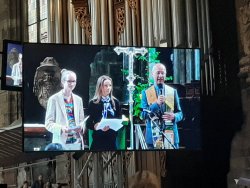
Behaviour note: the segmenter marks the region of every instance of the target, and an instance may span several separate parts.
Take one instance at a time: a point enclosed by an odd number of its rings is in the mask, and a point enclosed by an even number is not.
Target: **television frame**
[[[70,47],[71,45],[72,49],[74,47],[88,46],[90,48],[93,46],[94,47],[99,47],[97,46],[106,47],[119,47],[116,45],[93,45],[89,46],[89,45],[78,44],[39,44],[40,45],[44,45],[43,47],[39,47],[42,49],[46,51],[52,52],[51,51],[47,49],[54,49],[53,48],[50,47],[55,46],[57,48],[65,46]],[[23,44],[24,50],[24,67],[28,66],[29,65],[25,65],[26,58],[25,53],[25,46],[26,44],[28,45],[30,44],[35,46],[38,44],[31,43],[25,43]],[[197,49],[200,51],[200,49],[198,48],[169,48],[172,49]],[[144,47],[147,48],[166,48],[166,49],[170,47]],[[134,147],[133,151],[149,151],[151,150],[141,150],[143,149],[136,150]],[[25,150],[25,147],[23,144],[23,149],[26,153],[27,152],[32,150]],[[127,145],[125,150],[114,150],[117,151],[127,151],[128,145]],[[87,151],[91,152],[93,150],[74,150],[77,151]],[[153,150],[150,151],[162,151],[161,149],[153,149]],[[73,150],[65,150],[62,152],[70,152]],[[25,121],[27,120],[23,119],[23,123],[27,122]],[[201,85],[201,81],[199,79],[199,81]],[[25,118],[25,115],[23,115],[23,118]],[[201,121],[199,125],[200,127],[201,125]],[[41,150],[41,152],[44,152],[44,150]],[[68,68],[66,67],[60,67],[63,68]],[[201,116],[201,111],[199,113]],[[201,144],[201,139],[200,141],[200,146]],[[48,45],[51,46],[48,48]],[[32,61],[28,61],[29,63]],[[64,66],[66,65],[68,64],[64,64]],[[24,125],[23,128],[25,129]],[[40,65],[38,64],[37,64],[38,66]],[[201,97],[201,95],[198,96]],[[128,46],[131,47],[133,46]],[[33,55],[35,56],[34,53]],[[23,89],[25,88],[24,86]],[[24,94],[23,96],[25,97]],[[24,139],[23,142],[24,144]],[[124,47],[126,47],[125,45]],[[200,52],[199,53],[200,56]],[[67,55],[69,55],[68,53]],[[201,108],[200,106],[199,108]],[[25,82],[25,79],[24,80]]]
[[[1,81],[1,90],[18,91],[22,91],[22,86],[18,86],[7,84],[7,77],[11,77],[8,72],[12,70],[9,70],[10,67],[8,61],[8,55],[11,49],[16,48],[18,48],[18,53],[22,53],[23,55],[23,43],[19,41],[9,40],[3,40],[3,45],[2,60],[2,64]],[[13,47],[12,48],[9,46],[13,45]]]

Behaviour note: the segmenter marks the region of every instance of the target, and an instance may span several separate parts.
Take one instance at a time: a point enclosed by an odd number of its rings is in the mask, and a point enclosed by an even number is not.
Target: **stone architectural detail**
[[[129,7],[132,9],[136,10],[137,4],[138,4],[137,0],[128,0]]]
[[[0,26],[0,51],[2,51],[3,43],[3,39],[20,40],[20,34],[16,31],[20,31],[21,27],[20,20],[20,15],[17,15],[19,7],[17,2],[11,1],[6,2],[1,0],[0,5],[0,11],[1,15]],[[0,102],[1,106],[0,111],[0,127],[6,127],[8,126],[17,119],[21,116],[21,102],[20,93],[8,91],[0,91]],[[12,58],[13,62],[15,61]]]
[[[239,64],[240,69],[238,75],[241,79],[242,95],[242,102],[244,117],[244,123],[241,130],[235,136],[232,142],[231,147],[230,170],[228,177],[228,187],[231,188],[235,187],[234,179],[241,177],[248,178],[250,177],[250,141],[249,143],[250,135],[250,119],[247,117],[250,117],[250,57],[250,0],[240,1],[241,5],[237,6],[238,12],[238,28],[240,36],[241,42],[241,47],[244,54],[240,59]]]
[[[63,153],[65,154],[56,157],[57,161],[56,162],[56,182],[59,183],[64,184],[71,185],[71,175],[73,172],[71,173],[71,154],[69,153]]]
[[[243,88],[249,88],[250,86],[250,55],[246,56],[241,58],[239,63],[240,67],[239,77],[242,79],[242,84]]]
[[[46,109],[47,103],[49,97],[57,92],[61,89],[61,74],[61,70],[58,63],[57,62],[53,57],[46,57],[40,64],[39,68],[38,66],[37,68],[34,79],[34,84],[33,91],[38,98],[40,105]]]
[[[4,182],[3,173],[2,169],[3,171],[3,167],[0,167],[0,184],[3,184]]]
[[[91,16],[89,12],[89,8],[88,1],[86,0],[73,0],[72,3],[74,5],[75,13],[76,18],[81,27],[85,30],[88,42],[90,45],[92,42],[92,29],[91,20]]]
[[[250,55],[250,22],[250,1],[248,0],[246,0],[244,4],[244,5],[239,8],[239,23],[240,29],[239,27],[241,41],[242,43],[243,49],[246,55]]]
[[[115,16],[116,22],[116,31],[117,39],[119,39],[121,34],[122,33],[124,32],[125,24],[125,8],[123,7],[119,7],[121,8],[117,8],[115,13],[116,17]]]
[[[119,43],[120,39],[120,34],[124,32],[125,24],[126,24],[125,21],[125,0],[115,0],[114,3],[114,18],[115,22],[114,20],[115,26],[115,40],[117,44]]]
[[[166,164],[166,152],[160,151],[159,152],[160,160],[160,164],[161,170],[160,168],[160,173],[162,177],[166,177],[167,173]]]
[[[17,179],[17,183],[18,185],[22,185],[23,184],[23,180],[27,180],[27,178],[26,171],[24,165],[25,167],[26,163],[23,163],[19,165],[20,167],[18,170]]]
[[[92,40],[92,32],[91,19],[88,9],[88,7],[77,7],[79,8],[75,8],[75,12],[76,18],[82,28],[85,30],[86,34],[89,44],[91,44]]]
[[[239,77],[245,81],[243,87],[250,87],[250,5],[250,0],[245,0],[244,3],[239,9],[238,21],[240,37],[243,50],[246,56],[242,57],[240,60],[239,65],[240,63],[240,68]]]

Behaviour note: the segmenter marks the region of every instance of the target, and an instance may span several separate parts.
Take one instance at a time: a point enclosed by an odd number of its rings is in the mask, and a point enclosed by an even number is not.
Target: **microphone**
[[[159,84],[158,86],[159,90],[159,95],[163,95],[163,84]]]
[[[150,114],[150,113],[154,113],[151,111],[146,109],[142,109],[143,112],[146,112]]]
[[[154,121],[157,120],[159,120],[158,114],[146,109],[143,109],[143,112],[146,112],[149,118]]]
[[[159,116],[157,114],[147,109],[145,109],[141,108],[142,111],[148,113],[149,116],[153,115],[154,116]]]
[[[163,85],[161,82],[160,84],[158,84],[159,91],[159,95],[164,95],[164,93],[163,90],[164,92],[163,88],[164,90]],[[160,105],[160,111],[162,115],[164,111],[163,109],[163,107],[164,109],[163,104]]]

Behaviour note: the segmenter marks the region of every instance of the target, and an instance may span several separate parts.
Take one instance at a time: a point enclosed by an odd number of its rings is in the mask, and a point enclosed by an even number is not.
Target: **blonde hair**
[[[111,81],[111,85],[112,85],[111,91],[109,95],[111,102],[115,110],[115,103],[114,101],[115,97],[113,95],[113,84],[112,80],[109,76],[103,75],[99,77],[97,81],[95,92],[93,99],[95,104],[98,104],[100,102],[102,95],[102,87],[104,83],[104,81],[109,80]]]
[[[75,75],[76,79],[77,78],[76,73],[70,70],[64,69],[62,69],[61,72],[61,83],[62,85],[64,81],[66,81],[67,76],[71,74]]]
[[[128,179],[128,187],[131,188],[160,188],[160,182],[156,175],[153,173],[149,171],[145,170],[137,172],[135,174]]]

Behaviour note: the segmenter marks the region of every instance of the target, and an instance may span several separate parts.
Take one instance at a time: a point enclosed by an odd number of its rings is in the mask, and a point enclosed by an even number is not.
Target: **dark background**
[[[241,99],[241,92],[239,79],[237,75],[239,71],[239,63],[237,33],[235,9],[235,2],[232,0],[214,0],[210,1],[209,0],[211,25],[213,39],[211,54],[215,61],[215,77],[216,91],[214,96],[201,96],[202,107],[201,112],[202,146],[203,150],[194,152],[190,151],[167,152],[167,162],[166,166],[167,170],[167,178],[163,178],[163,187],[178,188],[227,188],[227,174],[230,169],[230,160],[231,142],[236,132],[240,130],[243,123],[243,119]],[[223,75],[223,80],[220,80],[220,67],[225,67],[226,75]]]
[[[75,72],[77,76],[77,82],[76,87],[73,92],[78,95],[82,97],[84,107],[86,107],[88,103],[89,97],[89,88],[90,68],[90,64],[93,60],[96,53],[100,50],[98,46],[94,46],[90,48],[88,46],[78,45],[68,45],[44,44],[24,44],[23,67],[24,71],[23,72],[24,83],[23,88],[23,94],[24,102],[23,100],[24,108],[24,123],[44,123],[45,114],[45,110],[39,103],[37,98],[33,92],[33,84],[36,68],[40,66],[40,62],[44,60],[45,57],[54,57],[59,64],[60,69],[66,68]]]

